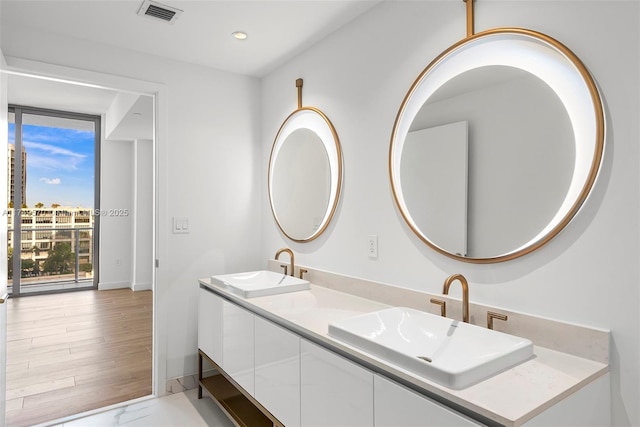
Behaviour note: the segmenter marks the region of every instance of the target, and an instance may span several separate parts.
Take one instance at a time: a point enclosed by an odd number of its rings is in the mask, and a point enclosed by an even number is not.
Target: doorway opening
[[[30,138],[23,138],[26,154],[24,162],[21,147],[13,140],[14,184],[22,178],[22,170],[16,170],[16,164],[26,164],[26,196],[17,196],[14,186],[13,205],[7,204],[6,211],[19,209],[17,247],[26,254],[10,261],[12,272],[19,272],[19,283],[7,305],[7,349],[6,418],[10,425],[30,425],[43,423],[153,394],[156,388],[154,367],[157,356],[153,324],[156,309],[154,292],[155,268],[155,126],[154,95],[112,89],[30,74],[9,73],[8,96],[13,113],[11,119],[16,127],[17,108],[22,110],[22,124],[31,122],[34,117],[26,117],[26,111],[67,112],[97,119],[93,126],[98,143],[93,154],[95,187],[91,204],[31,199],[33,193],[28,184],[36,180],[28,167],[34,156],[29,146],[48,150],[44,160],[51,161],[57,155],[69,155],[67,166],[80,167],[70,160],[90,157],[87,153],[66,152],[58,147],[34,145]],[[54,285],[77,291],[60,293],[60,289],[41,289],[29,293],[28,279],[43,275],[49,254],[43,251],[64,253],[66,264],[51,272],[57,277]],[[52,187],[67,182],[64,176],[40,175],[37,180]],[[9,227],[8,243],[16,245],[15,230]],[[68,125],[74,132],[85,132],[84,128]],[[40,250],[27,252],[31,242]],[[11,225],[16,225],[16,214],[12,212]],[[53,269],[50,261],[46,267],[47,272]],[[64,247],[54,252],[58,242]],[[9,179],[12,174],[8,157]],[[9,186],[7,196],[11,202]]]

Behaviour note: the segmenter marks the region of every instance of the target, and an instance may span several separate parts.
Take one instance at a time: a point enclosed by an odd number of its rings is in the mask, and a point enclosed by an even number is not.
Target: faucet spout
[[[294,260],[294,255],[292,250],[288,248],[281,248],[276,252],[275,256],[275,260],[278,260],[280,255],[284,252],[290,255],[290,270],[289,275],[294,277],[295,273],[294,271],[295,267]],[[282,266],[285,267],[285,276],[287,273],[286,266]]]
[[[446,279],[443,286],[443,294],[448,295],[449,290],[450,286],[453,282],[457,280],[461,283],[462,287],[463,322],[469,323],[469,290],[468,283],[465,277],[461,274],[453,274]]]

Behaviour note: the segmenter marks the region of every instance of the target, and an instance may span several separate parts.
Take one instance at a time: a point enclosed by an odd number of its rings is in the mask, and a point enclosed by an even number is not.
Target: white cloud
[[[50,154],[56,155],[60,155],[73,158],[82,159],[86,157],[85,155],[58,146],[36,142],[30,141],[24,141],[25,148],[29,148],[41,150]]]
[[[51,179],[44,177],[39,179],[41,180],[39,181],[46,183],[44,184],[58,185],[61,183],[61,179],[59,178],[53,178]]]
[[[35,142],[25,141],[24,144],[27,149],[27,162],[30,167],[42,170],[57,171],[57,170],[72,171],[77,170],[79,165],[86,159],[86,155],[63,148],[52,145]]]

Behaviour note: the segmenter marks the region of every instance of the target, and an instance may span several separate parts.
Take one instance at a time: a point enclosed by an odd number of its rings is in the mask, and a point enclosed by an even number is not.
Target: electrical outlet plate
[[[377,258],[378,256],[378,242],[377,235],[369,235],[367,240],[368,244],[368,257],[371,258]]]

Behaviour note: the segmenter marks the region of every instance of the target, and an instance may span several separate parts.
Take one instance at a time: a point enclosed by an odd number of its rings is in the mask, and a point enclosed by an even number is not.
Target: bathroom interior
[[[160,49],[141,51],[117,32],[117,22],[104,22],[94,30],[112,29],[108,39],[77,31],[86,22],[45,22],[56,7],[77,7],[77,15],[109,2],[0,1],[3,101],[6,105],[7,75],[18,73],[140,93],[154,98],[154,274],[153,397],[198,388],[203,363],[213,362],[249,402],[263,410],[270,425],[393,425],[430,416],[455,425],[640,425],[640,187],[640,124],[640,4],[636,1],[435,0],[431,1],[331,1],[334,14],[311,39],[292,42],[302,18],[318,12],[318,2],[248,2],[163,1],[183,11],[174,24],[138,21],[140,32],[169,43],[172,32],[214,4],[252,15],[265,10],[292,24],[269,42],[288,47],[271,58],[261,58],[260,67],[246,68],[251,43],[259,44],[260,32],[243,27],[242,13],[220,26],[233,51],[227,68],[218,68],[194,57],[171,58]],[[469,322],[487,333],[487,312],[494,312],[493,330],[531,342],[531,353],[484,376],[457,384],[389,362],[390,356],[330,332],[359,315],[401,307],[416,318],[429,312],[428,322],[440,321],[443,300],[447,318],[462,325],[466,303]],[[495,57],[535,74],[559,105],[543,107],[508,91],[486,97],[497,80],[487,80],[474,91],[479,98],[461,107],[467,117],[489,110],[500,112],[490,128],[511,131],[509,140],[482,154],[473,149],[473,118],[461,129],[445,129],[470,137],[463,147],[469,172],[455,170],[461,165],[414,155],[400,159],[412,119],[423,111],[424,129],[464,120],[444,117],[445,103],[421,109],[414,101],[427,93],[431,78],[477,47],[474,79],[456,80],[448,93],[502,73],[481,71],[488,60],[482,49],[496,39]],[[273,202],[279,195],[273,182],[292,187],[303,179],[278,178],[274,171],[284,163],[304,175],[316,170],[308,163],[276,162],[275,147],[293,130],[286,127],[300,113],[311,113],[325,130],[317,131],[327,151],[329,186],[321,214],[311,214],[311,232],[290,229],[301,218]],[[282,412],[282,399],[261,399],[258,361],[268,352],[260,353],[258,328],[271,327],[292,339],[299,381],[292,394],[301,400]],[[249,385],[210,350],[220,313],[210,308],[221,302],[250,315],[253,356]],[[264,296],[236,294],[211,278],[265,270],[282,273],[281,265],[310,282],[311,289]],[[367,387],[351,393],[356,414],[347,414],[317,374],[329,359],[356,368]],[[464,188],[464,196],[427,206],[415,201],[431,181]],[[557,66],[571,68],[568,78],[578,89],[552,83],[547,71]],[[434,229],[414,218],[421,212],[435,212],[442,222]],[[475,229],[472,206],[490,207],[486,223]],[[412,164],[420,179],[406,186],[406,164]],[[535,223],[551,198],[552,220]],[[476,156],[496,162],[484,170],[473,166]],[[305,207],[313,204],[309,188],[297,194]],[[522,112],[529,129],[515,128],[515,112]],[[483,185],[497,191],[491,195],[465,192]],[[526,225],[534,229],[532,240],[517,240]],[[247,30],[247,41],[230,40],[232,31]],[[381,399],[390,390],[412,398]],[[135,16],[139,2],[110,2],[128,6]],[[340,390],[340,376],[325,375]],[[276,339],[260,345],[289,347]],[[508,199],[493,200],[512,190]],[[483,346],[475,341],[468,353]],[[475,247],[482,237],[488,247]]]

